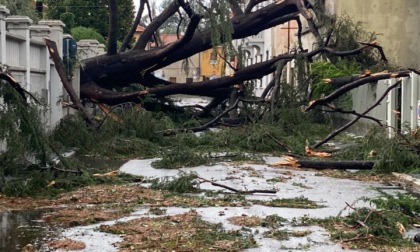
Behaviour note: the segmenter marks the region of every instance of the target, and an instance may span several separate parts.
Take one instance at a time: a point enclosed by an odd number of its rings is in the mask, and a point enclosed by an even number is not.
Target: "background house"
[[[222,76],[225,75],[225,65],[223,57],[223,51],[221,47],[216,48],[218,49],[209,49],[200,53],[200,68],[201,80],[204,80],[212,78],[217,78]]]
[[[183,83],[196,81],[200,79],[200,74],[199,76],[200,68],[200,56],[201,55],[197,54],[192,56],[185,60],[179,61],[171,64],[154,72],[155,76],[168,81],[175,83]],[[179,39],[177,34],[162,33],[160,36],[161,42],[165,45],[176,41]],[[137,41],[141,34],[145,28],[139,25],[136,30],[134,36]],[[150,42],[147,49],[152,49],[156,46],[155,42]]]

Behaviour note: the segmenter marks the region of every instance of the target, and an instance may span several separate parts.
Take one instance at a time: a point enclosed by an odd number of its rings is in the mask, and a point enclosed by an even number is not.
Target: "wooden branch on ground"
[[[244,190],[240,190],[215,182],[205,179],[201,177],[196,177],[203,182],[205,182],[209,183],[214,186],[221,187],[227,189],[236,193],[242,194],[246,194],[263,193],[275,194],[278,192],[275,190]]]
[[[285,144],[281,142],[269,133],[267,132],[266,131],[265,135],[272,139],[275,142],[279,145],[286,149],[287,149],[288,152],[292,152],[292,149]]]
[[[369,170],[373,169],[375,162],[371,161],[359,161],[355,160],[350,161],[346,160],[335,161],[331,160],[298,160],[297,162],[299,166],[299,167],[304,168],[321,169],[328,169],[349,170]]]
[[[69,95],[71,100],[75,105],[78,111],[82,114],[84,118],[87,122],[92,128],[96,129],[97,125],[93,118],[87,111],[81,103],[79,99],[70,82],[68,81],[63,62],[59,55],[56,43],[48,38],[44,38],[45,41],[48,48],[48,50],[53,61],[58,74],[62,82],[63,86]]]
[[[308,168],[320,170],[327,169],[350,170],[371,170],[375,164],[375,162],[371,161],[347,160],[319,160],[297,159],[287,156],[283,160],[271,165],[276,167],[279,166],[288,166],[298,168]]]
[[[379,105],[381,101],[385,98],[390,91],[396,87],[401,84],[401,80],[388,87],[382,96],[378,98],[378,100],[370,107],[350,122],[340,128],[335,130],[331,133],[324,139],[311,147],[313,149],[315,149],[332,139],[339,134],[357,122],[362,116],[367,114],[368,113],[374,108]]]

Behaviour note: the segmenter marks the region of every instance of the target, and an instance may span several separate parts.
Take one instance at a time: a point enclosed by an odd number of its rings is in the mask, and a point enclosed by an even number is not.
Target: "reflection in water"
[[[30,243],[36,248],[40,247],[40,242],[50,236],[54,233],[47,223],[40,220],[42,212],[38,210],[27,210],[23,211],[12,211],[0,213],[0,251],[21,251],[21,248]]]

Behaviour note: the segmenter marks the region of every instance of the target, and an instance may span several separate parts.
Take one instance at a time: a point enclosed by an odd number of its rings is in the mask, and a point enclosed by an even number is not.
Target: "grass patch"
[[[105,225],[101,225],[99,229],[104,232],[119,234],[124,234],[122,242],[118,244],[120,248],[138,251],[144,250],[163,251],[237,251],[248,248],[255,247],[256,243],[251,234],[245,234],[238,231],[227,231],[223,229],[221,224],[212,224],[204,221],[199,218],[196,212],[192,211],[188,213],[156,218],[142,218],[124,223],[119,223],[112,226]]]
[[[262,218],[261,218],[257,216],[246,216],[242,215],[244,216],[235,216],[228,218],[228,221],[235,225],[249,227],[253,227],[260,226],[262,223]]]
[[[190,172],[192,173],[180,173],[178,177],[166,177],[153,179],[150,188],[152,189],[156,189],[165,190],[171,192],[181,193],[192,192],[196,192],[200,191],[199,186],[200,183],[197,181],[198,175],[195,173]]]
[[[404,135],[404,138],[398,135],[391,139],[387,139],[385,129],[378,127],[373,127],[364,137],[355,139],[354,137],[350,139],[344,135],[337,138],[341,141],[350,144],[345,148],[332,158],[339,160],[341,159],[354,160],[372,160],[376,162],[374,169],[375,173],[407,172],[417,170],[420,165],[420,159],[418,153],[416,153],[416,146],[420,146],[420,141],[416,137],[409,134]],[[411,144],[406,143],[408,139]],[[404,131],[410,132],[409,130],[401,130]]]
[[[404,233],[420,220],[418,213],[420,209],[420,201],[416,198],[406,194],[397,193],[395,196],[379,190],[380,196],[372,199],[360,199],[370,203],[373,207],[352,207],[352,212],[346,216],[340,216],[324,219],[314,219],[306,218],[300,221],[301,223],[294,222],[299,225],[303,224],[320,225],[329,231],[333,240],[343,243],[345,247],[353,249],[367,249],[377,251],[417,251],[420,247],[404,237]]]
[[[305,197],[301,196],[301,197],[292,198],[284,199],[274,199],[270,201],[256,200],[251,200],[252,203],[255,204],[273,207],[295,208],[312,209],[323,207],[319,205],[313,201],[310,200]]]
[[[277,229],[273,230],[267,231],[263,233],[263,236],[267,238],[270,238],[278,240],[288,240],[289,238],[289,234],[287,230],[278,230]]]

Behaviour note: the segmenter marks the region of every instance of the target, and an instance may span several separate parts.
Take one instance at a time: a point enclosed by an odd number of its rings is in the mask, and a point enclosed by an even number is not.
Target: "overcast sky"
[[[138,9],[139,8],[140,0],[134,0],[135,8],[136,13]],[[162,0],[155,0],[155,2],[157,3],[157,7],[161,1]],[[149,2],[151,2],[150,0]]]

